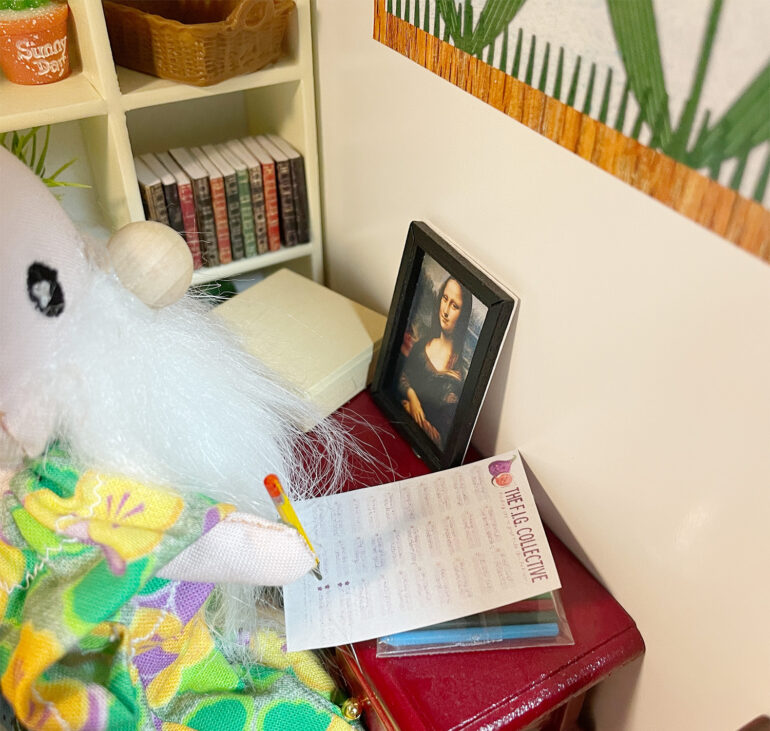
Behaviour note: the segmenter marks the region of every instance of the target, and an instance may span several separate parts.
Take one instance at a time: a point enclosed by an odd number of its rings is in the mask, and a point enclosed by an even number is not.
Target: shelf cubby
[[[79,181],[91,185],[88,193],[67,190],[61,201],[75,221],[91,234],[107,236],[124,224],[145,218],[132,161],[135,154],[166,150],[173,147],[215,143],[249,134],[278,133],[304,154],[310,216],[311,242],[196,272],[193,283],[197,284],[304,259],[306,272],[319,281],[322,277],[322,252],[319,179],[310,11],[310,0],[296,0],[297,9],[290,20],[285,55],[269,67],[206,87],[197,87],[152,77],[114,64],[100,0],[70,0],[70,43],[72,74],[62,81],[37,87],[17,86],[0,77],[0,132],[52,124],[52,146],[63,145],[62,158],[78,157]]]

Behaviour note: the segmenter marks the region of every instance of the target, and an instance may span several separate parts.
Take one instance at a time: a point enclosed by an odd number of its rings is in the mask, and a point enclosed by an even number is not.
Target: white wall
[[[506,347],[473,440],[485,454],[518,446],[548,495],[540,497],[543,516],[582,555],[637,622],[647,644],[646,658],[601,686],[592,700],[598,729],[734,729],[770,708],[770,624],[767,619],[770,546],[770,267],[650,199],[372,40],[372,1],[338,0],[316,3],[317,64],[327,266],[329,285],[380,311],[387,311],[409,221],[428,220],[460,243],[522,298],[515,338]]]

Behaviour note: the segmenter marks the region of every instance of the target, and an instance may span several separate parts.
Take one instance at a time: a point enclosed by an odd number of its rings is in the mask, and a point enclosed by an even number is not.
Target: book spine
[[[251,192],[249,182],[249,174],[246,170],[242,169],[237,171],[237,178],[238,198],[242,228],[245,256],[249,257],[257,255],[257,244],[255,230],[255,222],[252,209]]]
[[[149,187],[141,183],[139,183],[140,196],[145,217],[146,220],[155,220],[155,211],[153,199]]]
[[[217,244],[217,236],[212,201],[208,179],[202,177],[193,181],[193,190],[203,265],[209,267],[219,264]]]
[[[184,230],[183,218],[182,217],[178,187],[176,183],[163,185],[163,190],[169,225],[176,231],[181,234]]]
[[[230,244],[230,239],[227,216],[227,203],[223,179],[220,177],[210,179],[211,198],[214,216],[219,262],[221,264],[229,263],[232,259],[232,254]]]
[[[280,227],[280,219],[277,188],[274,164],[270,163],[262,166],[264,191],[268,236],[269,250],[274,251],[280,249],[281,244]]]
[[[155,215],[154,220],[168,225],[169,221],[162,184],[158,183],[151,186],[150,191],[152,196]]]
[[[309,210],[305,171],[304,158],[300,156],[291,159],[291,169],[292,189],[294,201],[297,231],[297,239],[298,243],[306,243],[310,241],[309,222]]]
[[[236,174],[232,174],[224,177],[224,183],[227,206],[227,214],[232,255],[232,260],[238,260],[244,258],[245,254],[245,245],[240,205],[239,188],[238,180]]]
[[[292,187],[291,172],[291,166],[288,160],[276,161],[276,173],[278,184],[278,193],[282,234],[282,240],[285,246],[293,246],[297,244],[297,225]]]
[[[167,224],[169,223],[162,186],[160,182],[150,185],[139,182],[139,188],[146,220],[158,221]]]
[[[255,228],[257,254],[263,254],[269,250],[268,235],[268,229],[265,205],[265,199],[261,167],[249,168],[249,179],[251,198],[251,202]]]
[[[180,211],[183,223],[182,233],[192,254],[194,267],[196,269],[200,268],[203,264],[196,220],[194,198],[191,184],[186,184],[178,185],[178,190]]]

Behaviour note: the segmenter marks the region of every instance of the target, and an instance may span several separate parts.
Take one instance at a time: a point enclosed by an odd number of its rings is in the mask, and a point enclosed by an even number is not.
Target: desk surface
[[[419,731],[525,728],[606,677],[611,672],[641,655],[644,650],[643,640],[630,616],[552,533],[546,531],[563,586],[562,597],[575,644],[566,646],[483,651],[400,658],[376,658],[375,641],[356,643],[355,648],[362,673],[401,729]],[[366,451],[385,464],[389,463],[396,474],[385,475],[386,481],[426,474],[429,470],[385,419],[365,391],[347,404],[340,412]],[[372,468],[359,460],[353,460],[349,490],[372,483]]]

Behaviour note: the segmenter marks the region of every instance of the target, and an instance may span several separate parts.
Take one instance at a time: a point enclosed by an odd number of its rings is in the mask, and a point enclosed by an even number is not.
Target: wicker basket
[[[240,74],[253,72],[281,57],[289,17],[295,6],[294,0],[102,0],[114,61],[119,65],[163,78],[199,86],[211,85]]]

